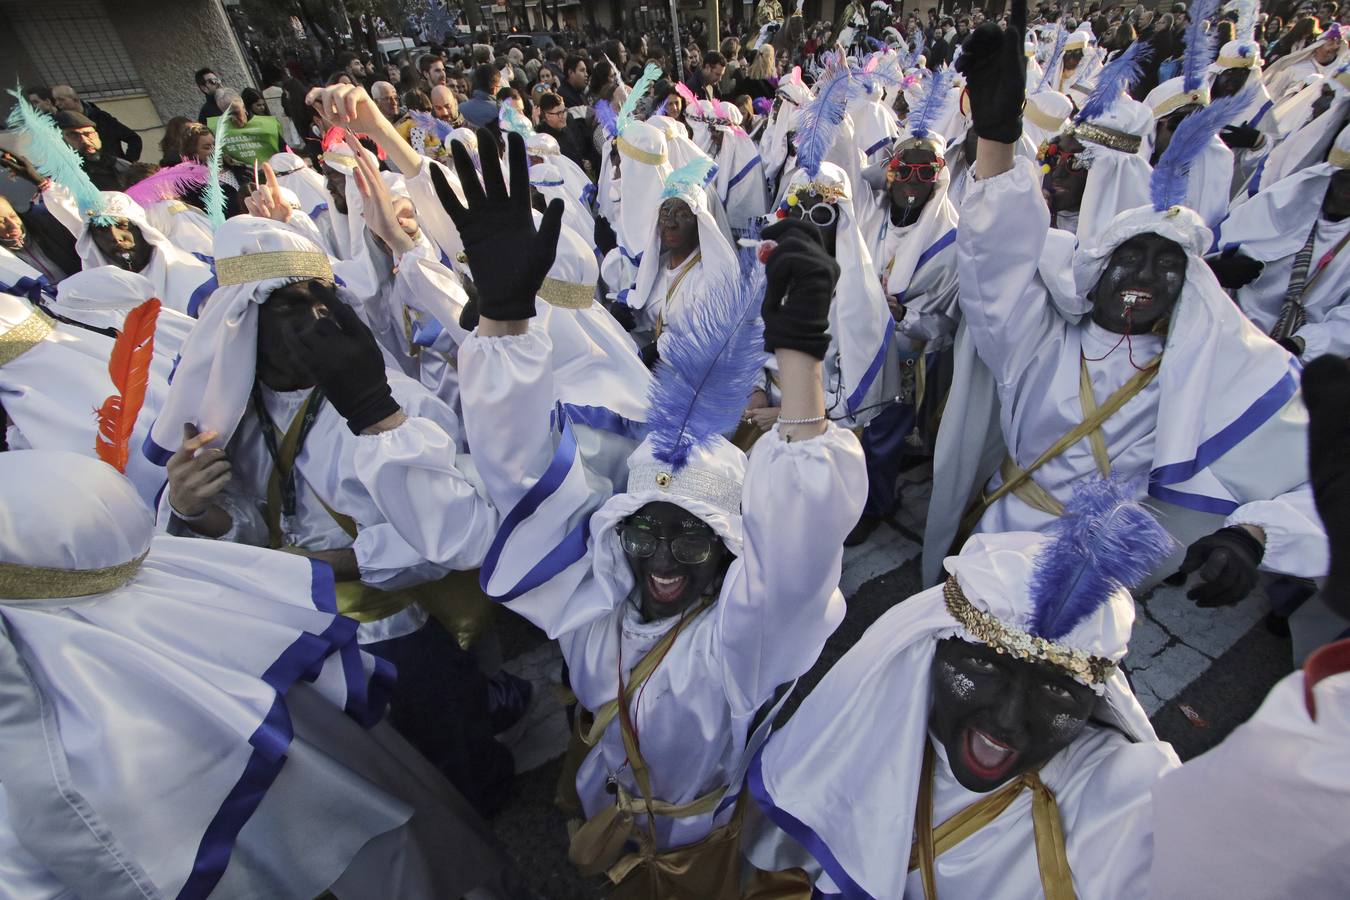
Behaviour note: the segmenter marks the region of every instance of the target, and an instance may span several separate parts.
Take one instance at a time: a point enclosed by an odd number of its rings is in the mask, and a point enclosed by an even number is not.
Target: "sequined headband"
[[[1159,119],[1184,106],[1192,105],[1207,106],[1210,102],[1210,95],[1207,87],[1201,87],[1189,92],[1180,92],[1160,102],[1157,108],[1153,110],[1155,119]]]
[[[133,579],[149,551],[127,562],[97,569],[72,570],[7,563],[0,563],[0,601],[9,600],[19,601],[88,596],[118,589]]]
[[[215,264],[218,287],[256,282],[276,278],[322,279],[330,283],[334,281],[332,270],[327,255],[316,251],[273,251],[216,259]]]
[[[1009,626],[991,614],[975,608],[965,596],[955,578],[949,577],[944,586],[944,597],[948,611],[971,637],[995,649],[998,653],[1029,661],[1045,661],[1061,669],[1080,682],[1090,686],[1103,685],[1116,669],[1116,664],[1109,659],[1088,654],[1027,633]]]
[[[1142,137],[1089,122],[1084,122],[1072,126],[1063,133],[1071,134],[1079,139],[1129,154],[1137,153],[1141,147]]]

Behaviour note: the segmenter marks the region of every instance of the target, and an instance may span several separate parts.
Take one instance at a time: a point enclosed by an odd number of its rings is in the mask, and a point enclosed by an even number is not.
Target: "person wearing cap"
[[[1082,486],[1051,535],[1021,532],[976,535],[945,561],[943,582],[895,604],[832,668],[752,762],[746,783],[754,804],[743,845],[758,884],[778,886],[777,897],[961,898],[1145,898],[1152,845],[1150,792],[1159,777],[1180,765],[1170,745],[1159,740],[1119,664],[1126,655],[1136,611],[1130,588],[1169,550],[1170,538],[1122,484],[1108,480]]]
[[[392,722],[485,813],[501,804],[512,776],[511,753],[491,737],[511,722],[490,719],[488,684],[468,652],[483,625],[486,606],[467,571],[481,564],[497,526],[498,514],[463,470],[454,440],[460,425],[454,412],[401,372],[387,368],[384,353],[354,307],[363,300],[335,280],[329,257],[296,231],[264,217],[240,216],[229,220],[215,233],[217,288],[183,348],[172,387],[143,452],[167,471],[169,484],[160,503],[160,527],[180,536],[282,549],[328,562],[335,568],[339,611],[361,622],[358,638],[364,648],[397,667],[401,675],[391,700]],[[434,457],[446,468],[435,508],[426,507],[414,481],[379,486],[380,497],[358,477],[361,456]],[[438,548],[434,560],[413,549],[389,521],[386,509],[411,517]],[[417,433],[429,428],[440,438],[433,448],[422,447]]]
[[[83,100],[71,85],[57,84],[51,87],[52,102],[58,109],[82,114],[95,124],[101,143],[117,157],[133,163],[140,159],[143,143],[139,134],[93,103]]]
[[[104,151],[101,137],[94,122],[80,112],[61,110],[54,117],[67,144],[78,154],[85,172],[100,190],[117,191],[123,187],[123,177],[130,168],[130,163],[110,151]]]
[[[1262,264],[1257,277],[1237,291],[1237,302],[1254,324],[1299,358],[1310,361],[1327,353],[1350,356],[1350,237],[1350,125],[1343,127],[1325,162],[1304,169],[1265,188],[1235,208],[1221,227],[1219,245],[1225,252]]]
[[[820,361],[829,345],[827,312],[839,267],[825,254],[815,227],[787,222],[764,233],[777,243],[761,281],[756,269],[708,288],[694,324],[673,346],[650,395],[649,433],[627,462],[627,490],[612,497],[594,488],[576,451],[573,420],[565,408],[552,415],[555,365],[551,340],[531,319],[563,214],[555,200],[536,229],[524,218],[524,145],[518,135],[508,135],[513,190],[507,194],[496,158],[484,157],[484,187],[480,188],[462,151],[455,152],[466,203],[447,190],[443,198],[462,235],[479,297],[480,324],[459,353],[465,422],[471,444],[494,448],[477,463],[491,497],[510,517],[495,540],[482,580],[487,592],[559,639],[579,705],[580,767],[574,785],[586,820],[571,843],[570,856],[586,873],[606,873],[620,896],[738,897],[738,797],[743,769],[776,690],[808,669],[843,613],[838,582],[844,534],[856,518],[863,477],[861,454],[852,433],[825,420]],[[758,369],[759,345],[776,354],[782,386],[782,418],[749,459],[720,434],[735,426]],[[757,283],[765,283],[762,346],[756,336]]]
[[[0,732],[0,866],[7,895],[18,897],[309,897],[320,896],[519,897],[519,875],[462,797],[382,721],[392,672],[356,647],[357,623],[336,613],[332,571],[326,565],[292,555],[154,534],[154,516],[119,470],[100,459],[50,449],[0,453],[0,679],[5,727]]]
[[[1239,601],[1253,588],[1259,567],[1301,577],[1317,577],[1326,570],[1326,541],[1310,507],[1305,456],[1306,420],[1291,357],[1241,315],[1203,260],[1214,239],[1198,214],[1185,206],[1186,169],[1243,98],[1228,98],[1186,121],[1152,173],[1151,204],[1119,212],[1091,244],[1080,244],[1069,262],[1047,271],[1038,264],[1047,239],[1048,214],[1033,167],[1011,158],[1021,127],[1021,40],[991,24],[975,33],[962,56],[979,146],[975,181],[964,205],[957,239],[961,313],[970,341],[957,346],[956,373],[939,435],[924,554],[925,577],[936,581],[941,561],[966,532],[1045,531],[1054,525],[1077,484],[1110,473],[1133,479],[1146,475],[1148,495],[1163,513],[1163,523],[1188,550],[1179,572],[1200,574],[1189,595],[1207,606]],[[1007,453],[998,463],[997,434]]]

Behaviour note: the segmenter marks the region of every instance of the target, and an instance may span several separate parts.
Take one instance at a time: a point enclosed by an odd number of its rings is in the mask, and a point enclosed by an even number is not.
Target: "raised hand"
[[[45,180],[28,158],[22,155],[0,150],[0,166],[9,172],[15,177],[28,181],[36,186],[40,186]]]
[[[339,299],[335,294],[324,302],[329,315],[318,319],[305,328],[285,331],[288,347],[301,365],[323,390],[326,397],[343,417],[354,434],[360,434],[400,415],[401,411],[388,385],[383,355],[373,334],[353,309]]]
[[[1222,528],[1190,545],[1179,570],[1179,575],[1187,575],[1198,570],[1200,582],[1186,594],[1202,608],[1234,604],[1246,597],[1257,584],[1258,568],[1264,554],[1264,545],[1247,527],[1239,525]]]
[[[353,172],[358,190],[363,200],[363,216],[369,229],[386,244],[396,259],[403,253],[416,246],[417,224],[411,213],[410,205],[396,204],[395,199],[368,152],[349,131],[344,139],[355,155],[356,167]]]
[[[764,240],[777,242],[765,265],[766,289],[762,312],[765,349],[770,352],[780,349],[796,350],[822,361],[829,346],[828,315],[834,288],[841,272],[838,264],[826,251],[818,227],[802,220],[786,219],[769,226],[761,233]]]
[[[283,223],[289,222],[293,209],[282,196],[275,174],[270,164],[264,163],[261,168],[263,180],[257,184],[256,188],[244,201],[245,209],[252,215],[270,219]],[[258,174],[255,168],[255,180]]]
[[[497,145],[489,130],[480,128],[478,135],[481,152],[482,184],[467,149],[456,140],[451,145],[455,168],[466,201],[461,202],[438,167],[431,167],[431,175],[440,200],[460,234],[478,296],[478,312],[483,319],[498,321],[518,321],[534,317],[536,295],[555,259],[563,211],[563,200],[555,199],[548,206],[536,231],[530,199],[527,158],[523,139],[515,132],[507,136],[511,178],[509,193],[495,152],[485,152]]]
[[[351,85],[340,84],[329,87],[313,88],[306,97],[306,104],[314,108],[328,126],[340,126],[362,133],[376,133],[387,121],[363,87]]]
[[[1248,284],[1259,276],[1264,267],[1263,263],[1239,253],[1236,248],[1230,248],[1219,255],[1205,260],[1222,287],[1229,289],[1238,289]]]
[[[1004,29],[992,20],[977,27],[966,40],[954,67],[966,77],[973,127],[979,138],[1007,144],[1014,144],[1022,134],[1022,109],[1025,98],[1026,62],[1024,43],[1027,15],[1027,0],[1013,0],[1008,28]]]

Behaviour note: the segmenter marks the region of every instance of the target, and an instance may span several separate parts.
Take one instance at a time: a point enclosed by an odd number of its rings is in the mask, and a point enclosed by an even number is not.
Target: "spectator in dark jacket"
[[[52,87],[53,102],[59,110],[81,114],[92,122],[98,132],[105,152],[132,162],[139,161],[142,150],[142,139],[137,133],[94,104],[82,100],[73,86],[57,84]]]
[[[199,91],[204,94],[205,100],[200,109],[197,118],[198,123],[205,124],[208,118],[219,117],[222,113],[214,99],[215,92],[222,87],[222,83],[218,75],[209,67],[198,69],[194,76],[196,85]]]

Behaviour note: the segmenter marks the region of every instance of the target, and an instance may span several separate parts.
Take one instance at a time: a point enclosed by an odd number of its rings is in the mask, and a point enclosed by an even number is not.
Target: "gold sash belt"
[[[13,361],[39,344],[53,331],[52,320],[35,308],[28,317],[0,335],[0,367]]]
[[[36,600],[86,596],[107,592],[122,587],[136,575],[149,550],[128,562],[102,568],[79,570],[30,566],[11,563],[0,563],[0,600]]]

